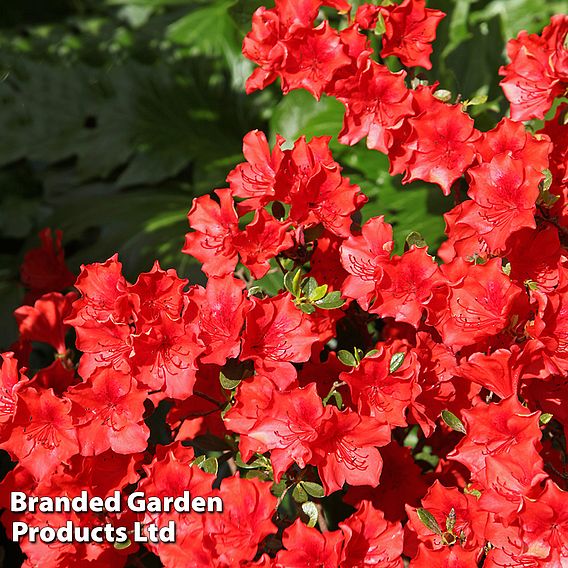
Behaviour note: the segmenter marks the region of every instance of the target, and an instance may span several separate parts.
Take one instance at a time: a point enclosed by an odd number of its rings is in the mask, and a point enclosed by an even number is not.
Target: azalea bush
[[[247,94],[277,83],[287,98],[303,93],[344,116],[334,136],[305,133],[269,137],[258,128],[244,135],[242,162],[227,172],[226,186],[192,200],[182,252],[200,265],[207,282],[199,286],[156,262],[151,270],[127,280],[119,255],[83,265],[77,275],[67,267],[60,230],[44,229],[40,245],[27,253],[20,271],[27,296],[15,313],[20,339],[1,357],[0,445],[14,464],[1,483],[2,521],[10,537],[14,521],[44,527],[152,524],[176,523],[176,543],[20,542],[27,566],[96,566],[279,567],[552,567],[568,566],[568,474],[565,436],[568,358],[568,172],[568,15],[554,15],[540,33],[521,32],[507,44],[508,62],[497,70],[510,112],[489,130],[474,121],[488,102],[483,94],[468,97],[428,78],[437,30],[446,14],[420,0],[350,5],[344,0],[277,0],[274,7],[258,7],[242,46],[243,55],[256,65],[246,82]],[[370,201],[357,175],[384,162],[402,184],[421,183],[445,203],[445,239],[440,245],[414,229],[402,236],[388,214],[368,215]],[[83,490],[98,498],[141,491],[150,496],[219,496],[224,502],[224,512],[200,515],[175,512],[11,512],[10,494],[18,490],[32,496],[79,496]],[[342,149],[364,142],[361,154],[343,154]]]

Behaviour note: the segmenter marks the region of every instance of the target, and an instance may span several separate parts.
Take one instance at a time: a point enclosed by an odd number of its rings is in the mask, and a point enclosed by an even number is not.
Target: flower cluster
[[[71,519],[82,525],[177,522],[177,543],[118,546],[89,543],[22,543],[27,566],[73,566],[86,559],[94,566],[124,566],[129,557],[155,553],[165,567],[326,567],[430,568],[513,567],[550,568],[568,565],[568,453],[565,442],[568,359],[568,127],[566,103],[553,102],[566,91],[568,16],[555,16],[540,36],[523,34],[511,42],[503,86],[512,114],[487,133],[476,128],[465,103],[448,104],[433,86],[409,81],[405,71],[394,73],[373,53],[367,30],[382,35],[381,57],[395,56],[404,67],[430,67],[431,44],[443,14],[418,0],[386,5],[361,5],[354,15],[345,0],[276,0],[274,9],[258,8],[242,52],[259,65],[246,83],[249,93],[279,79],[284,93],[298,88],[335,97],[346,107],[340,143],[351,145],[366,137],[368,148],[388,154],[392,173],[438,185],[446,196],[454,191],[457,205],[445,215],[447,239],[433,257],[422,242],[407,242],[403,254],[396,254],[392,227],[384,215],[360,225],[358,213],[368,200],[332,157],[329,137],[301,138],[292,143],[278,136],[272,149],[262,131],[249,132],[243,142],[244,161],[228,174],[226,187],[194,200],[188,216],[190,228],[182,251],[198,260],[208,278],[206,286],[192,285],[157,264],[133,283],[125,278],[118,256],[82,267],[76,281],[65,265],[60,234],[41,232],[42,246],[26,255],[21,278],[29,290],[25,305],[15,311],[21,338],[2,358],[0,373],[0,445],[17,464],[4,479],[0,506],[9,509],[6,495],[13,489],[36,495],[78,495],[83,489],[103,498],[117,491],[177,496],[184,492],[222,496],[226,508],[222,515],[186,515],[178,513],[18,514],[6,510],[1,517],[9,532],[14,519],[57,527]],[[35,369],[29,353],[36,342],[52,347],[52,364]],[[535,135],[520,120],[543,116],[554,103],[555,109]],[[338,11],[346,23],[339,32],[323,17],[321,7]]]

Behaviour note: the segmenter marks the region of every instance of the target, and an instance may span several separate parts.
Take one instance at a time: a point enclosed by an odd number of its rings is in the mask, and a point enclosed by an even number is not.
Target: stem
[[[316,507],[318,511],[318,526],[320,529],[322,533],[327,532],[329,531],[327,523],[325,519],[323,507],[322,507],[321,503],[315,503]]]

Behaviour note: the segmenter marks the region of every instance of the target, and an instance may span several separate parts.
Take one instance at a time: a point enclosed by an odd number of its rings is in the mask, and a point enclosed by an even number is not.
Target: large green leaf
[[[290,93],[277,104],[273,112],[270,122],[272,140],[274,141],[277,133],[283,136],[290,145],[300,136],[304,134],[308,139],[314,136],[328,136],[337,137],[341,129],[344,109],[343,105],[334,98],[323,96],[320,101],[316,101],[311,94],[304,90],[295,90]]]
[[[80,194],[55,203],[54,213],[49,219],[49,225],[62,228],[67,242],[75,242],[82,245],[78,251],[68,259],[74,270],[86,259],[90,262],[103,261],[118,251],[128,276],[133,277],[141,271],[150,269],[155,258],[159,260],[164,266],[182,268],[184,273],[194,280],[200,276],[196,266],[187,255],[181,253],[185,234],[189,229],[186,216],[191,204],[191,195],[176,191],[136,191],[107,196],[103,189],[98,196],[92,189],[89,197]]]

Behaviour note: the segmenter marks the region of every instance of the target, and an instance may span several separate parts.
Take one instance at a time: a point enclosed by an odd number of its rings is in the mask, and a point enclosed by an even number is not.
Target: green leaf
[[[308,277],[310,278],[305,279],[302,285],[302,289],[304,293],[305,296],[309,299],[311,298],[310,297],[313,292],[318,286],[316,279],[312,277]]]
[[[173,42],[196,47],[202,55],[224,55],[227,50],[233,51],[240,49],[237,29],[228,9],[235,4],[237,0],[213,0],[210,4],[197,8],[168,27],[166,37]]]
[[[488,99],[488,95],[478,95],[476,96],[475,96],[471,99],[464,102],[464,107],[466,108],[472,106],[478,106],[486,103]]]
[[[304,503],[308,501],[308,495],[307,493],[302,486],[302,484],[297,484],[294,488],[292,495],[293,499],[298,503]]]
[[[316,287],[309,296],[308,299],[313,302],[321,299],[326,295],[328,288],[328,284],[324,284]]]
[[[475,0],[455,0],[449,18],[449,39],[444,48],[442,54],[443,57],[450,53],[459,45],[472,36],[468,30],[468,18],[470,6]]]
[[[123,542],[114,542],[113,547],[117,550],[123,550],[129,548],[132,544],[131,540],[128,537],[127,540]]]
[[[324,298],[323,298],[314,302],[316,306],[322,309],[335,309],[339,308],[344,305],[345,301],[341,296],[341,291],[334,291],[326,295]]]
[[[232,390],[236,388],[240,383],[243,379],[232,379],[228,378],[221,370],[220,375],[220,383],[223,388],[227,390]]]
[[[279,483],[275,484],[272,485],[271,490],[272,494],[277,497],[279,497],[283,494],[286,489],[286,482],[283,478]]]
[[[473,495],[477,498],[479,499],[481,497],[481,493],[479,490],[475,489],[471,489],[470,487],[466,486],[464,489],[464,493]]]
[[[377,20],[377,23],[374,32],[375,34],[380,35],[384,34],[386,30],[386,27],[383,15],[379,12]]]
[[[303,304],[299,304],[299,307],[302,312],[308,314],[312,314],[315,312],[315,308],[313,305],[309,304],[301,303]]]
[[[392,355],[389,366],[389,371],[391,374],[397,371],[402,365],[404,361],[405,357],[405,353],[403,352],[399,352]]]
[[[346,366],[357,367],[358,363],[354,355],[350,352],[346,350],[339,350],[337,354],[338,359]]]
[[[286,273],[284,277],[284,286],[286,290],[292,294],[296,298],[300,296],[301,292],[301,288],[300,286],[302,269],[299,266],[295,271],[291,271]]]
[[[444,89],[438,89],[433,93],[434,97],[435,97],[443,102],[447,102],[451,100],[453,94],[449,91]]]
[[[331,394],[324,400],[324,405],[328,405],[327,404],[332,398],[335,399],[336,405],[339,410],[341,410],[343,406],[343,401],[342,396],[340,392],[336,390],[335,390],[331,392]]]
[[[427,243],[422,235],[415,231],[411,231],[406,238],[406,245],[410,248],[411,246],[415,246],[419,248],[426,247]]]
[[[237,452],[234,458],[236,466],[243,469],[253,469],[257,467],[261,464],[261,460],[255,459],[254,458],[253,462],[249,464],[243,461],[242,457],[240,452]]]
[[[211,474],[217,475],[218,471],[218,463],[217,458],[213,457],[209,457],[204,460],[197,465],[205,472]]]
[[[539,421],[541,425],[544,425],[548,424],[553,417],[553,414],[548,413],[544,413],[540,415]]]
[[[450,532],[454,529],[456,521],[456,513],[454,508],[452,507],[446,519],[446,530]]]
[[[342,128],[344,109],[343,105],[335,99],[324,95],[318,103],[306,90],[294,90],[288,94],[276,105],[270,121],[271,138],[274,144],[276,134],[280,134],[289,142],[287,146],[291,145],[299,136],[304,135],[309,139],[315,136],[329,136],[336,137]]]
[[[302,504],[302,509],[304,513],[308,516],[308,520],[307,527],[313,527],[317,524],[318,518],[318,510],[316,504],[310,501],[308,501]]]
[[[423,508],[417,509],[417,514],[421,522],[430,530],[434,533],[440,536],[443,534],[434,516],[430,512]]]
[[[549,190],[552,184],[553,178],[552,174],[550,170],[551,169],[544,169],[543,173],[545,177],[542,183],[542,191],[545,192]]]
[[[302,481],[301,484],[306,493],[313,497],[318,498],[322,498],[325,496],[325,492],[323,488],[320,484],[312,482]]]
[[[448,410],[446,409],[441,412],[441,416],[444,422],[453,430],[461,433],[466,434],[466,430],[462,422],[458,417]]]

